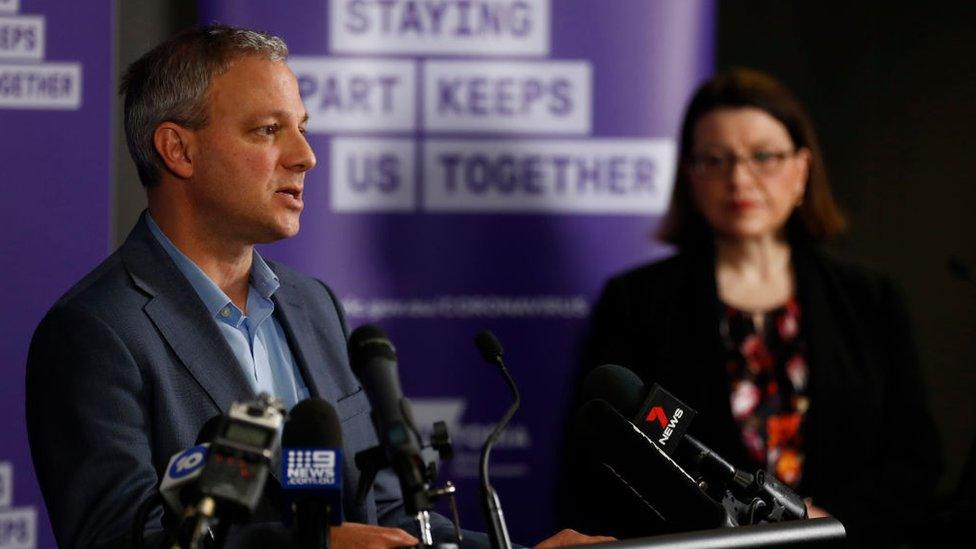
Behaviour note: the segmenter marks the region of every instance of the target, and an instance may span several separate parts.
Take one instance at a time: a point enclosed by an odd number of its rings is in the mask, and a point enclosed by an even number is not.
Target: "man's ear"
[[[193,131],[189,129],[172,122],[166,121],[157,126],[153,137],[155,149],[162,159],[166,166],[173,174],[182,179],[187,179],[193,176],[193,165],[192,160],[193,156],[195,135]]]

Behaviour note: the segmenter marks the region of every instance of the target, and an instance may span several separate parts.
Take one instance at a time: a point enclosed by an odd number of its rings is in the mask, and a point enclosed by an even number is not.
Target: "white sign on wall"
[[[478,133],[538,133],[589,134],[591,125],[591,70],[588,63],[580,61],[551,61],[537,62],[503,61],[427,61],[424,68],[424,129],[430,131]]]
[[[372,59],[353,59],[292,56],[288,61],[299,82],[300,92],[309,115],[308,131],[315,133],[325,133],[341,131],[412,131],[416,125],[415,105],[416,65],[413,61]]]
[[[449,55],[520,55],[541,56],[549,54],[550,0],[336,0],[329,3],[330,38],[332,51],[342,53],[360,53],[410,55],[432,54]]]

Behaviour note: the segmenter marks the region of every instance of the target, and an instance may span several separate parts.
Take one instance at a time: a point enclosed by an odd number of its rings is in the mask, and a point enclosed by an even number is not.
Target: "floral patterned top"
[[[800,309],[795,297],[783,306],[764,313],[762,325],[757,327],[752,314],[727,306],[721,322],[721,330],[726,352],[726,365],[730,379],[731,392],[730,399],[733,416],[739,427],[742,440],[756,467],[764,468],[791,487],[797,487],[802,477],[804,456],[802,430],[803,418],[809,406],[808,387],[808,369],[804,356],[804,346],[800,336]]]

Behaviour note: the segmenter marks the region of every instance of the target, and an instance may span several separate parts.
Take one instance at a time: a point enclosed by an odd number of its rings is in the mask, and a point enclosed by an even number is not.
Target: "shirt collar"
[[[178,249],[159,227],[150,214],[146,212],[147,224],[152,234],[174,262],[193,287],[211,314],[226,317],[221,311],[229,306],[239,314],[239,309],[232,303],[230,299],[194,262]],[[269,299],[280,286],[278,278],[258,252],[254,250],[250,275],[250,283],[264,298]]]
[[[266,262],[256,250],[253,253],[251,273],[250,274],[250,283],[264,298],[269,299],[280,286],[280,282],[277,276]]]

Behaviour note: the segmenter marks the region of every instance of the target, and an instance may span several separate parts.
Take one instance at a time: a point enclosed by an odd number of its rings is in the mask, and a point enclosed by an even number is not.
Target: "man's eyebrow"
[[[255,122],[265,119],[270,118],[278,119],[278,120],[290,118],[292,114],[286,111],[274,111],[264,114],[256,115],[249,118],[248,121]],[[309,113],[305,113],[299,121],[299,124],[307,124],[309,120]]]

